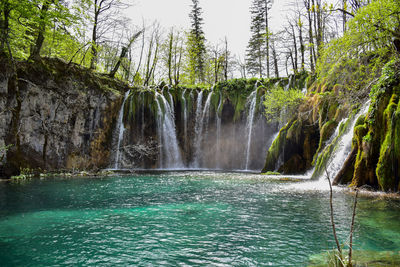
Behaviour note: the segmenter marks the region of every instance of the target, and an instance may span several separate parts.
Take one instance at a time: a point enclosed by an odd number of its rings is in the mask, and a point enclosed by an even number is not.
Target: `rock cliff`
[[[127,90],[128,86],[120,82],[92,72],[73,64],[69,65],[57,59],[43,59],[37,62],[19,62],[15,63],[16,75],[10,62],[4,59],[0,63],[0,145],[3,149],[3,159],[0,165],[0,176],[5,177],[17,174],[21,168],[53,170],[53,169],[93,168],[104,167],[108,162],[113,127],[121,101],[121,92]],[[4,146],[9,147],[5,155]]]

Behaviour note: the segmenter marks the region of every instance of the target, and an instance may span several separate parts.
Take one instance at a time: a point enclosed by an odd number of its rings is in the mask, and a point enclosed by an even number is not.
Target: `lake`
[[[320,182],[296,182],[289,180],[252,174],[212,172],[172,172],[155,174],[138,174],[120,177],[88,178],[54,178],[29,180],[18,183],[0,183],[0,266],[53,265],[70,265],[91,266],[104,265],[173,266],[233,266],[306,266],[311,256],[335,247],[329,216],[329,192],[326,186],[319,186]],[[354,241],[354,249],[374,252],[385,251],[400,251],[400,204],[399,200],[360,197],[357,211]],[[341,242],[347,242],[352,214],[353,196],[337,188],[334,193],[335,218]]]

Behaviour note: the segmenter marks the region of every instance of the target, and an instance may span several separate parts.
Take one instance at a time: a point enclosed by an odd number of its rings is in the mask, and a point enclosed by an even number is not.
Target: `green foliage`
[[[269,0],[253,0],[250,10],[251,14],[251,36],[247,46],[246,55],[246,61],[247,69],[250,74],[254,76],[262,77],[266,66],[266,57],[269,52],[266,48],[266,41],[270,33],[266,23],[267,17],[266,19],[267,12],[266,8],[270,9],[270,6],[273,2]]]
[[[4,145],[0,146],[0,163],[2,162],[5,157],[6,154],[8,150],[9,149],[13,146],[11,145]]]
[[[187,42],[188,62],[188,66],[187,66],[191,83],[201,82],[205,81],[205,60],[206,53],[205,38],[204,33],[202,29],[203,19],[201,15],[202,11],[198,0],[192,0],[192,8],[191,12],[189,16],[191,20],[191,25],[192,27],[190,31],[187,35]]]
[[[256,89],[256,85],[262,85],[264,80],[252,79],[234,79],[231,80],[220,82],[215,85],[213,89],[214,93],[220,93],[223,99],[229,100],[234,107],[235,111],[234,120],[238,119],[241,112],[245,109],[247,101],[248,96]]]
[[[35,174],[34,170],[33,170],[29,168],[21,168],[20,170],[20,174],[16,176],[12,176],[11,179],[14,180],[24,180],[32,178],[36,175]]]
[[[265,95],[264,105],[265,109],[265,115],[268,121],[275,121],[279,120],[281,112],[285,112],[288,117],[290,117],[295,114],[299,106],[303,102],[304,98],[303,93],[299,90],[295,89],[291,89],[286,90],[281,87],[274,87],[267,91]]]
[[[76,24],[80,21],[80,17],[77,13],[77,5],[70,5],[65,1],[56,0],[54,1],[41,0],[29,1],[7,0],[2,3],[2,7],[8,3],[10,7],[9,20],[8,38],[13,56],[20,59],[26,59],[31,53],[39,34],[43,34],[45,42],[43,43],[42,53],[47,56],[55,56],[66,59],[75,52],[74,48],[79,46],[67,29]],[[2,9],[2,16],[4,16],[4,9]],[[3,32],[7,29],[2,28]]]
[[[360,9],[353,19],[347,24],[347,30],[342,37],[332,41],[324,46],[317,67],[319,79],[326,77],[333,84],[339,84],[344,85],[342,92],[342,97],[346,99],[364,97],[365,93],[357,93],[356,91],[370,90],[371,85],[379,75],[384,64],[389,61],[393,54],[396,53],[392,45],[393,38],[400,38],[398,31],[400,6],[399,1],[387,0],[377,0]]]

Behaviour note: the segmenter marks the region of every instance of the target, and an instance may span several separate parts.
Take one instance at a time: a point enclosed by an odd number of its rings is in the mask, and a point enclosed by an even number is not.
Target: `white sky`
[[[252,0],[199,0],[201,8],[202,6],[204,23],[203,28],[207,40],[212,43],[217,43],[227,37],[230,51],[234,54],[239,55],[243,58],[250,35],[250,14],[249,10]],[[135,25],[142,25],[143,18],[148,25],[157,20],[163,28],[168,29],[173,26],[177,28],[189,29],[190,25],[189,12],[190,14],[192,0],[133,0],[134,4],[128,11],[129,16]],[[286,12],[291,8],[288,4],[289,0],[275,0],[271,12],[271,17],[270,21],[273,31],[277,31],[286,19]]]

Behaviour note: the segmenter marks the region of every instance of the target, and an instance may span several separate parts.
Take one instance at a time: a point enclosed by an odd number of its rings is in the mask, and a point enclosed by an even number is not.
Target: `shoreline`
[[[5,182],[16,182],[34,179],[59,178],[91,178],[91,179],[107,177],[116,177],[145,174],[160,174],[178,172],[178,173],[193,172],[237,173],[240,174],[259,175],[268,178],[275,178],[295,183],[307,181],[311,182],[316,180],[306,179],[305,180],[304,175],[285,175],[279,174],[269,175],[263,174],[254,170],[232,170],[210,169],[202,169],[196,168],[198,169],[121,169],[117,170],[113,169],[104,169],[96,172],[92,171],[79,171],[71,172],[67,171],[57,172],[49,172],[37,174],[22,175],[7,179],[5,178],[0,178],[0,183]],[[391,199],[400,200],[400,192],[389,192],[377,191],[372,188],[367,189],[362,187],[357,189],[359,190],[358,196],[362,197],[378,199]],[[339,185],[332,188],[339,188],[344,193],[354,195],[356,190],[345,185]]]

